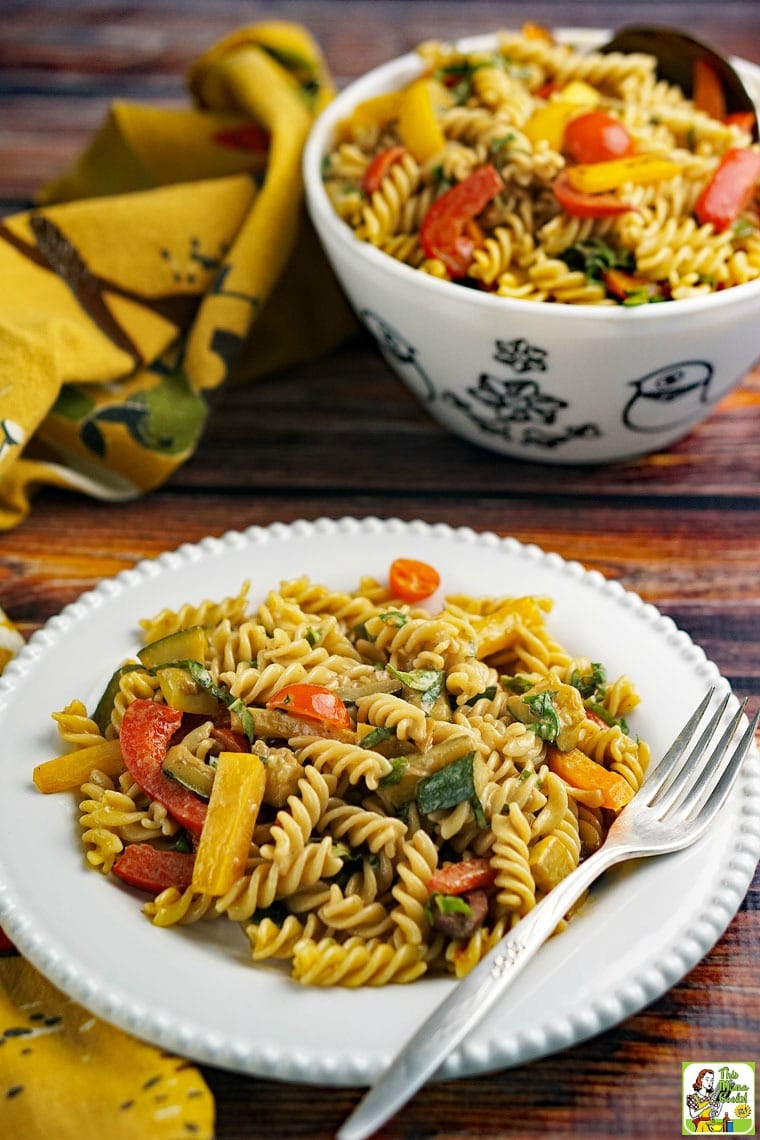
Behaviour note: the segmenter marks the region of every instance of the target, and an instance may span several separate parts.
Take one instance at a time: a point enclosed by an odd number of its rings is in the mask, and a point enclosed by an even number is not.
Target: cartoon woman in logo
[[[714,1069],[704,1068],[699,1071],[693,1086],[694,1092],[686,1097],[686,1106],[695,1125],[695,1133],[721,1133],[729,1130],[730,1121],[727,1113],[719,1119],[723,1106],[723,1100],[720,1093],[714,1093],[715,1077]]]

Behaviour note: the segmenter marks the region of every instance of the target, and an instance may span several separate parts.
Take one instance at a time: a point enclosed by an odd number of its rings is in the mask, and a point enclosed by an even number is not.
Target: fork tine
[[[743,762],[752,744],[760,722],[760,709],[755,714],[724,767],[721,777],[697,812],[687,823],[697,831],[704,830],[726,801],[733,787]]]
[[[648,803],[652,801],[669,778],[676,767],[679,763],[692,740],[699,724],[714,695],[715,688],[711,687],[657,765],[650,770],[641,785],[640,794],[646,790]]]
[[[705,800],[721,775],[724,759],[745,711],[746,700],[735,713],[714,747],[710,748],[711,737],[706,737],[707,729],[695,746],[687,765],[660,798],[655,799],[655,804],[661,818],[669,812],[678,811],[685,819]],[[708,728],[718,727],[713,716]]]

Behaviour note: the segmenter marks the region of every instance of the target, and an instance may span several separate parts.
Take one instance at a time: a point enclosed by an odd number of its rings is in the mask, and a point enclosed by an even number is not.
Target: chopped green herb
[[[611,727],[619,726],[621,731],[628,735],[629,731],[627,723],[624,717],[616,717],[602,704],[597,701],[591,700],[584,700],[584,706],[593,713],[606,724]]]
[[[629,250],[612,248],[599,238],[593,238],[586,241],[581,241],[569,247],[557,256],[572,270],[582,271],[590,281],[602,282],[604,271],[616,268],[628,271],[634,268],[633,254]]]
[[[419,781],[417,789],[417,801],[420,811],[426,814],[451,808],[464,801],[470,801],[477,796],[474,781],[474,761],[477,753],[472,751]]]
[[[491,700],[495,697],[497,690],[496,685],[489,686],[480,693],[476,694],[465,702],[466,706],[470,707],[473,706],[482,699]]]
[[[400,783],[405,773],[408,766],[408,759],[402,755],[391,760],[391,771],[384,777],[380,781],[380,786],[386,787],[396,785]]]
[[[386,624],[400,628],[406,624],[409,620],[407,616],[399,611],[388,611],[378,614],[379,618]]]
[[[425,911],[428,921],[433,924],[436,914],[461,914],[469,918],[472,914],[472,908],[465,900],[458,896],[444,894],[440,892],[433,892],[429,897],[425,905]]]
[[[600,663],[592,662],[590,671],[582,674],[577,670],[573,670],[570,680],[570,684],[579,691],[583,699],[589,698],[603,686],[606,678],[605,669]]]
[[[540,738],[546,741],[556,741],[561,729],[560,719],[553,700],[555,693],[546,690],[526,698],[526,704],[530,713],[534,720],[528,723],[528,727],[532,729]]]
[[[434,704],[443,691],[445,676],[445,671],[432,669],[428,670],[421,669],[408,671],[401,671],[388,664],[385,669],[399,680],[407,687],[421,694],[421,706],[427,712]]]
[[[173,850],[184,853],[191,853],[193,849],[192,844],[186,832],[182,829],[178,834],[173,845]]]
[[[378,744],[395,736],[395,730],[389,727],[383,726],[376,727],[361,740],[360,745],[363,749],[374,749]]]
[[[322,631],[313,627],[307,627],[305,634],[305,638],[312,647],[316,646],[321,642],[323,635]]]
[[[502,150],[509,147],[511,143],[515,140],[516,136],[514,132],[509,132],[508,134],[495,138],[490,141],[489,147],[492,154],[496,155]]]
[[[744,217],[740,217],[734,223],[732,227],[732,232],[735,238],[742,239],[749,236],[755,232],[755,228],[748,218]]]
[[[535,684],[535,680],[523,674],[516,674],[513,676],[502,676],[501,681],[505,689],[510,692],[517,694],[523,694],[531,689]]]

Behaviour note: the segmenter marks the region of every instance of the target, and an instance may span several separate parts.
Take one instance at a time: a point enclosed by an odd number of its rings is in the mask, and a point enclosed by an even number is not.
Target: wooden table
[[[707,423],[666,452],[616,466],[564,469],[501,459],[445,434],[405,392],[365,337],[358,336],[335,354],[245,389],[229,390],[216,408],[199,452],[164,488],[145,499],[114,509],[68,493],[44,491],[24,525],[0,536],[0,603],[27,634],[101,578],[179,544],[251,524],[349,514],[421,518],[496,531],[579,560],[656,604],[691,635],[754,706],[760,695],[758,554],[760,550],[760,368],[720,405]],[[760,61],[760,5],[754,2],[570,3],[501,4],[474,2],[297,0],[291,3],[108,0],[6,2],[0,39],[0,213],[26,207],[38,185],[62,169],[90,135],[115,96],[166,103],[183,98],[182,75],[195,55],[230,29],[274,15],[302,21],[318,36],[339,83],[435,34],[441,38],[517,25],[527,17],[549,24],[614,27],[648,21],[687,28],[723,49]],[[501,1074],[428,1086],[382,1133],[383,1137],[672,1136],[680,1134],[680,1062],[705,1057],[757,1060],[760,1037],[760,875],[756,878],[739,913],[711,953],[664,997],[611,1031],[561,1054]],[[360,1096],[360,1091],[311,1088],[203,1070],[218,1102],[218,1137],[227,1138],[329,1137]]]

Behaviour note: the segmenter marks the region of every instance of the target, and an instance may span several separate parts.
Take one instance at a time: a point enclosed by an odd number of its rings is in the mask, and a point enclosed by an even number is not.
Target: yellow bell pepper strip
[[[582,193],[594,194],[616,189],[627,183],[648,184],[670,178],[680,173],[682,168],[679,163],[653,155],[642,154],[609,161],[582,164],[568,167],[566,173],[571,186]]]
[[[598,90],[583,80],[573,80],[563,87],[560,94],[561,101],[574,104],[580,107],[594,108],[599,104],[601,97]]]
[[[561,151],[566,129],[570,121],[581,114],[586,109],[596,107],[600,98],[599,93],[589,85],[582,81],[573,81],[559,90],[551,92],[551,96],[546,104],[536,109],[524,125],[523,132],[532,143],[545,142],[554,150]]]
[[[550,745],[547,748],[547,761],[551,770],[568,784],[579,789],[602,792],[601,807],[618,812],[633,798],[634,792],[629,783],[621,776],[594,761],[584,753],[576,748],[563,752]]]
[[[726,113],[726,103],[721,80],[717,72],[705,58],[696,58],[693,64],[693,91],[692,96],[695,106],[717,120],[722,121]]]
[[[527,21],[522,24],[520,31],[521,36],[527,39],[544,43],[548,45],[553,45],[555,41],[551,31],[547,28],[532,21]]]
[[[695,215],[700,225],[712,224],[716,232],[721,232],[728,228],[748,205],[757,190],[760,177],[760,152],[748,149],[735,148],[726,152],[710,180],[701,193],[695,205]]]
[[[569,179],[569,170],[564,170],[555,178],[552,188],[558,203],[569,216],[581,218],[598,218],[616,216],[636,208],[610,194],[595,194],[583,193],[573,187]]]
[[[339,137],[344,140],[353,136],[357,130],[375,126],[382,127],[397,118],[401,101],[402,93],[395,91],[378,95],[364,101],[356,106],[349,117],[341,122],[338,127]]]
[[[106,741],[65,754],[38,765],[33,772],[33,780],[38,789],[45,794],[60,792],[77,788],[88,779],[91,772],[96,768],[110,776],[116,776],[125,769],[119,740]]]
[[[467,273],[475,246],[475,240],[464,233],[466,223],[480,214],[487,204],[505,187],[497,170],[490,163],[476,169],[466,178],[441,195],[429,208],[422,220],[420,228],[420,242],[427,257],[441,259],[453,277],[463,277]]]
[[[596,163],[626,157],[633,154],[635,150],[634,141],[624,124],[617,118],[602,111],[594,110],[580,115],[572,119],[567,125],[564,132],[563,149],[576,163],[583,164]]]
[[[128,844],[113,866],[113,873],[132,886],[155,895],[172,886],[181,893],[191,884],[195,858],[194,854],[170,850],[159,850],[146,843]]]
[[[244,873],[254,829],[265,791],[266,771],[262,760],[257,754],[237,752],[221,752],[218,757],[215,777],[206,817],[195,857],[192,879],[193,890],[207,895],[218,896],[225,894]]]
[[[414,81],[403,91],[398,114],[398,128],[402,142],[418,162],[426,162],[442,151],[445,145],[445,138],[441,127],[436,116],[431,81],[424,77]]]
[[[408,152],[404,146],[394,145],[376,155],[368,164],[362,179],[362,188],[365,194],[369,196],[378,190],[382,182],[394,164],[401,161]]]

